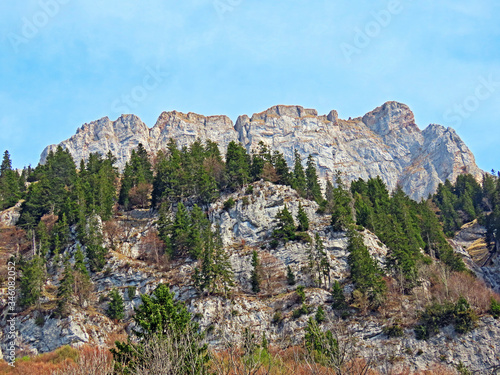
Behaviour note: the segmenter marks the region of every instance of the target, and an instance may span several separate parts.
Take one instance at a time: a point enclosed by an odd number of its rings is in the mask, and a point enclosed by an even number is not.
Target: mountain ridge
[[[337,171],[341,172],[345,181],[350,182],[360,177],[366,179],[380,175],[391,191],[399,184],[409,196],[417,200],[434,193],[438,185],[448,179],[453,182],[461,173],[470,173],[480,181],[484,172],[476,165],[474,156],[453,129],[432,123],[422,131],[416,124],[414,114],[407,105],[393,101],[389,101],[362,116],[347,120],[339,119],[337,111],[333,110],[325,115],[319,115],[315,109],[309,109],[296,105],[276,105],[251,116],[240,114],[235,123],[226,115],[205,116],[191,112],[185,113],[176,111],[162,112],[151,129],[135,115],[123,115],[113,122],[107,117],[85,124],[78,129],[75,135],[57,145],[48,145],[42,153],[40,163],[44,162],[49,152],[55,150],[59,144],[71,153],[76,162],[87,159],[91,152],[106,154],[109,150],[116,156],[118,169],[122,170],[132,151],[140,142],[150,154],[165,149],[168,139],[173,138],[180,147],[187,146],[197,139],[214,141],[224,150],[231,141],[241,142],[250,153],[261,141],[275,150],[282,152],[289,164],[293,164],[293,153],[296,148],[302,158],[312,155],[322,178],[331,178]]]

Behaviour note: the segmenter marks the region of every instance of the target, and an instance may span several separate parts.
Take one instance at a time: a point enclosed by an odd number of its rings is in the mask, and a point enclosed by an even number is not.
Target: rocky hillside
[[[162,113],[153,128],[149,128],[135,115],[123,115],[114,122],[106,117],[82,126],[75,135],[59,144],[70,151],[75,161],[87,160],[90,153],[97,152],[105,155],[110,150],[118,159],[117,166],[122,169],[129,158],[132,150],[141,142],[147,151],[154,153],[165,148],[168,140],[173,137],[180,146],[186,145],[198,138],[202,140],[210,139],[218,143],[221,149],[225,149],[230,141],[239,141],[250,151],[258,146],[260,141],[284,154],[289,164],[293,164],[293,151],[298,150],[304,160],[310,153],[316,162],[321,176],[331,178],[337,170],[342,172],[346,182],[361,178],[367,179],[379,175],[391,190],[399,184],[410,197],[417,200],[435,192],[438,184],[448,179],[453,182],[459,174],[469,173],[481,180],[482,172],[477,166],[473,155],[453,129],[437,125],[430,125],[422,131],[415,122],[414,115],[407,105],[395,102],[388,102],[362,117],[346,120],[339,119],[336,111],[332,111],[327,115],[319,115],[315,109],[305,109],[299,106],[276,106],[250,117],[243,115],[238,118],[235,125],[227,116],[204,116],[192,113],[185,114],[175,111]],[[55,150],[58,145],[51,145],[44,150],[41,157],[42,164],[51,150]]]
[[[149,262],[144,260],[158,216],[154,210],[135,210],[115,216],[109,225],[104,227],[106,246],[111,249],[104,271],[93,274],[94,291],[90,302],[82,307],[73,306],[68,318],[60,318],[52,313],[56,301],[55,289],[60,281],[62,270],[52,276],[46,287],[39,312],[28,310],[19,315],[19,345],[28,353],[47,352],[66,344],[77,346],[86,343],[103,345],[131,331],[133,308],[140,304],[139,294],[149,293],[160,283],[169,283],[179,299],[184,301],[203,329],[207,330],[209,343],[215,347],[240,342],[243,328],[248,327],[259,337],[264,332],[272,343],[279,345],[301,344],[309,317],[314,317],[319,305],[323,306],[328,317],[335,317],[330,286],[336,280],[343,283],[344,292],[349,295],[355,287],[349,282],[348,245],[347,233],[331,231],[329,216],[317,214],[318,204],[302,198],[292,188],[265,182],[255,182],[248,188],[223,196],[208,208],[211,223],[218,226],[234,272],[235,286],[228,297],[199,293],[193,285],[192,274],[199,263],[188,258],[163,265],[157,259]],[[411,295],[401,295],[395,292],[398,287],[391,287],[388,298],[377,314],[355,314],[346,320],[332,321],[343,341],[354,345],[350,349],[358,355],[377,360],[376,367],[383,372],[397,369],[424,370],[436,363],[441,363],[452,369],[461,362],[470,369],[479,370],[498,364],[497,353],[500,347],[500,323],[488,316],[482,317],[473,331],[459,336],[450,325],[428,341],[416,340],[412,327],[418,318],[418,311],[431,297],[430,285],[425,284]],[[310,221],[308,234],[312,237],[317,233],[322,239],[330,268],[329,281],[325,288],[319,288],[311,273],[309,261],[312,248],[308,241],[296,240],[270,248],[267,244],[276,225],[276,214],[286,205],[295,218],[301,204]],[[105,314],[108,301],[102,297],[115,287],[124,298],[126,319],[121,323],[112,322]],[[389,249],[372,233],[365,229],[362,233],[363,241],[378,264],[383,267]],[[251,290],[251,253],[257,250],[263,268],[260,294],[256,295]],[[295,275],[297,284],[306,285],[303,306],[307,306],[307,311],[297,314],[301,306],[295,285],[289,285],[287,278],[288,267]],[[383,329],[395,323],[402,326],[401,337],[390,338]],[[6,349],[8,327],[4,326],[0,337],[2,350]],[[77,246],[75,242],[65,252],[73,263]],[[476,241],[464,232],[456,240],[467,237],[467,241]],[[5,221],[8,226],[16,216],[12,213]],[[230,198],[236,203],[230,208],[224,205]]]

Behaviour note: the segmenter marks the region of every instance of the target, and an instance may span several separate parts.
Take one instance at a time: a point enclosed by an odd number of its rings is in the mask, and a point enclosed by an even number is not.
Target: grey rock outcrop
[[[327,115],[318,115],[317,110],[294,106],[278,105],[250,117],[246,115],[239,116],[235,124],[226,116],[204,116],[192,113],[185,114],[175,111],[162,113],[151,130],[135,115],[123,115],[113,122],[106,117],[83,126],[69,139],[60,143],[62,147],[70,151],[76,161],[86,160],[91,152],[105,154],[110,150],[117,158],[117,166],[122,170],[133,149],[141,142],[147,151],[154,153],[165,148],[170,137],[175,139],[179,146],[189,145],[196,139],[216,141],[223,151],[230,141],[239,141],[250,151],[257,147],[260,141],[284,154],[288,162],[292,164],[294,149],[298,150],[302,157],[313,156],[322,177],[332,178],[336,171],[341,171],[347,183],[359,178],[381,177],[391,190],[400,184],[405,192],[415,199],[425,198],[436,190],[438,184],[448,179],[454,181],[460,173],[471,173],[479,180],[483,173],[475,163],[474,156],[453,129],[434,124],[421,131],[415,122],[414,116],[408,106],[395,102],[388,102],[362,117],[346,120],[339,119],[337,112],[333,110]],[[50,145],[41,154],[41,163],[45,161],[49,152],[56,149],[57,145]]]

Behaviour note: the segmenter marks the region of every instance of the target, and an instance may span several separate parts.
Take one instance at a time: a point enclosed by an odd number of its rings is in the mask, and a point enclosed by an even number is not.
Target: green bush
[[[500,316],[500,302],[496,301],[493,297],[491,300],[490,307],[490,312],[495,319],[498,319]]]
[[[420,324],[416,326],[415,330],[416,338],[419,340],[425,339],[425,340],[438,333],[440,328],[453,323],[454,321],[454,306],[452,303],[446,302],[442,304],[436,302],[426,307],[427,308],[421,313]]]
[[[129,300],[131,300],[135,297],[136,293],[136,287],[134,286],[130,286],[127,288],[127,292]]]
[[[325,313],[322,306],[320,306],[322,305],[318,306],[317,311],[315,317],[315,319],[319,325],[320,324],[326,319]]]
[[[454,312],[455,318],[455,331],[461,334],[469,332],[473,330],[475,326],[475,322],[477,321],[477,317],[474,311],[468,302],[464,297],[460,297],[456,303]]]
[[[254,191],[254,189],[253,185],[249,185],[246,189],[245,194],[250,195],[252,195]]]
[[[300,307],[296,309],[292,312],[292,317],[293,319],[297,319],[304,315],[305,315],[309,314],[311,309],[310,306],[306,305],[307,304],[302,304],[301,307]]]
[[[273,324],[277,324],[283,320],[281,311],[276,311],[273,316],[272,321]]]
[[[242,201],[243,206],[248,206],[250,203],[249,199],[247,198],[249,197],[244,197],[243,196]]]
[[[296,293],[299,298],[300,303],[304,303],[306,298],[305,294],[304,287],[303,285],[299,285],[296,289]]]
[[[228,211],[234,207],[235,206],[235,202],[233,198],[230,198],[224,202],[224,210]]]
[[[383,328],[383,332],[390,338],[404,337],[404,332],[402,327],[397,323],[390,326],[387,326]]]
[[[295,234],[295,238],[293,239],[303,242],[308,243],[312,243],[312,239],[310,235],[306,232],[298,232],[296,233]]]
[[[423,339],[427,339],[438,333],[440,328],[448,325],[453,324],[457,333],[461,334],[469,332],[474,328],[477,317],[474,311],[468,302],[464,297],[460,297],[455,304],[448,302],[442,304],[434,303],[426,307],[426,308],[421,314],[421,319],[420,324],[415,327],[416,338],[420,340]]]
[[[124,302],[122,297],[118,291],[119,290],[113,289],[109,294],[108,296],[110,300],[107,310],[107,314],[109,318],[117,320],[119,320],[123,319],[125,315],[124,314],[125,309],[124,308]]]
[[[290,266],[287,266],[287,284],[291,286],[296,284],[296,279],[294,274]]]

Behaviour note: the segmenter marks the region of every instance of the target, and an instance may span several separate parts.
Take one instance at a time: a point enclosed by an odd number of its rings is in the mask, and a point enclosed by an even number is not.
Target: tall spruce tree
[[[305,196],[307,187],[306,178],[303,166],[301,156],[296,148],[294,151],[294,160],[293,179],[292,186],[301,196]]]
[[[362,237],[352,226],[348,232],[349,243],[347,248],[348,254],[348,262],[351,272],[351,278],[354,283],[356,289],[360,291],[364,295],[368,297],[372,304],[376,306],[380,304],[386,291],[386,284],[382,278],[383,274],[373,258],[371,256],[363,241]]]
[[[296,229],[293,217],[285,204],[284,208],[277,213],[276,218],[278,221],[276,229],[275,228],[273,232],[273,236],[275,239],[284,241],[285,243],[295,239],[295,231]]]
[[[304,209],[301,203],[299,201],[299,206],[297,215],[297,219],[299,223],[297,227],[297,231],[299,231],[303,232],[309,230],[309,220],[307,214]]]
[[[322,202],[323,199],[316,169],[316,164],[313,159],[310,153],[307,160],[307,165],[305,173],[306,179],[306,186],[307,198],[316,201],[318,204]]]
[[[258,254],[256,250],[253,250],[252,255],[251,263],[252,267],[251,280],[252,291],[255,293],[259,293],[261,290],[260,283],[261,285],[261,267],[259,258]]]
[[[72,268],[67,258],[64,263],[64,267],[63,276],[60,282],[57,292],[58,301],[57,310],[58,314],[62,317],[67,317],[70,311],[69,306],[70,305],[74,290],[74,284],[75,280]]]

